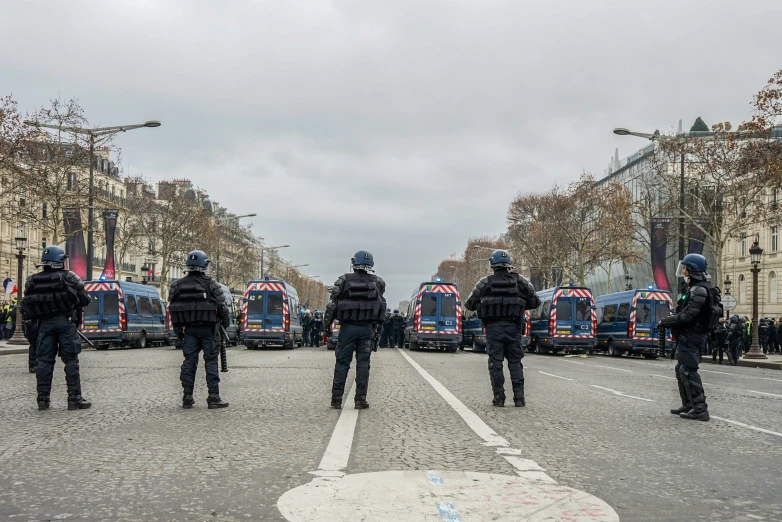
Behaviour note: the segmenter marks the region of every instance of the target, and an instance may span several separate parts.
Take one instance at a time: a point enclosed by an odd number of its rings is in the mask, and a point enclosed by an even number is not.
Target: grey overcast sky
[[[516,192],[540,190],[576,178],[583,169],[600,177],[617,146],[622,157],[645,145],[641,139],[614,136],[611,129],[622,125],[639,131],[671,130],[681,117],[687,126],[699,115],[709,124],[727,120],[737,123],[748,117],[751,97],[782,64],[779,42],[782,1],[664,0],[655,1],[563,0],[268,0],[219,2],[196,0],[26,1],[0,0],[0,94],[12,94],[27,111],[55,96],[78,97],[92,123],[104,125],[160,119],[163,127],[118,136],[126,172],[153,180],[185,176],[236,213],[257,212],[253,228],[271,244],[291,243],[284,255],[329,283],[345,270],[355,249],[368,249],[375,254],[377,273],[387,279],[389,304],[408,297],[417,283],[430,277],[440,260],[463,251],[467,237],[504,232],[506,207]]]

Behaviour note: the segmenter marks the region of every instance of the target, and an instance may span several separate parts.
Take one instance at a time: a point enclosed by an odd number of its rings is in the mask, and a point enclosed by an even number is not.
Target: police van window
[[[588,297],[581,297],[576,299],[576,321],[591,321],[591,303]]]
[[[98,315],[99,311],[99,307],[98,296],[97,294],[90,294],[92,301],[84,308],[83,313],[85,316],[94,315]]]
[[[139,297],[137,300],[140,315],[145,316],[151,316],[152,314],[149,298],[145,297]]]
[[[267,300],[267,315],[282,315],[283,311],[283,299],[281,295],[272,293],[268,295]]]
[[[548,318],[551,304],[551,301],[547,301],[543,303],[540,316],[543,318]]]
[[[455,296],[450,296],[444,295],[441,299],[441,316],[446,317],[456,317],[456,300]]]
[[[604,307],[603,318],[602,322],[607,323],[612,323],[616,321],[617,309],[617,305],[608,305]]]
[[[626,322],[628,317],[629,309],[630,306],[629,303],[624,303],[619,305],[617,316],[617,322]]]
[[[647,301],[637,303],[636,322],[641,323],[651,323],[651,307],[649,301]]]
[[[247,314],[263,314],[263,300],[264,294],[260,293],[249,295],[247,299]]]
[[[134,315],[138,314],[138,310],[136,304],[136,299],[133,295],[129,295],[125,297],[126,305],[126,310],[127,314],[134,314]]]
[[[572,301],[568,298],[565,299],[561,298],[557,300],[556,310],[557,314],[557,321],[571,321],[573,317],[572,312]]]
[[[103,315],[119,315],[119,298],[117,292],[107,292],[103,294]],[[96,300],[92,301],[96,303]]]
[[[656,321],[660,322],[659,321],[670,315],[670,305],[666,302],[660,303],[658,302],[656,306]]]
[[[160,301],[156,299],[152,299],[152,311],[154,315],[162,315],[162,309]]]
[[[421,299],[421,316],[437,316],[437,299],[436,295],[424,295]]]
[[[596,320],[598,324],[602,323],[603,322],[603,318],[604,310],[602,307],[598,307],[596,311]]]

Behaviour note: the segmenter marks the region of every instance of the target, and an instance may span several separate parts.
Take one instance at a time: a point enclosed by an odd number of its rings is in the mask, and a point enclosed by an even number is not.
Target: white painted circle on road
[[[592,495],[554,483],[531,481],[513,476],[471,472],[401,471],[388,471],[331,477],[320,477],[307,484],[286,492],[278,501],[277,508],[289,522],[333,521],[360,520],[364,522],[419,521],[459,522],[474,520],[491,520],[495,522],[540,521],[618,521],[619,517],[609,505]]]

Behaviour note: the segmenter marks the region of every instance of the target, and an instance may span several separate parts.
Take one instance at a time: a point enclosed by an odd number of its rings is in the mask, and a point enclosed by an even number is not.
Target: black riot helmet
[[[373,255],[369,252],[364,250],[360,250],[356,252],[351,260],[352,268],[355,270],[359,270],[367,272],[373,271],[374,267],[374,262]]]
[[[50,246],[43,250],[40,264],[36,265],[39,267],[48,267],[57,270],[64,268],[64,262],[68,257],[63,249],[58,246]]]
[[[194,250],[187,255],[186,262],[186,272],[200,272],[204,273],[207,272],[210,262],[207,255],[202,251],[198,250]]]

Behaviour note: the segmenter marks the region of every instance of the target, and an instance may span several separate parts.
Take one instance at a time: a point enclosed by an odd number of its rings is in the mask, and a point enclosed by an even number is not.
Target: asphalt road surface
[[[83,411],[67,411],[62,365],[57,363],[51,411],[37,412],[33,375],[27,373],[25,355],[1,356],[0,373],[5,405],[0,411],[0,520],[352,520],[378,521],[569,520],[724,520],[737,521],[782,520],[782,371],[709,365],[701,368],[712,418],[708,423],[683,420],[667,412],[678,404],[672,361],[527,355],[524,359],[528,407],[493,408],[485,354],[382,350],[372,356],[368,410],[355,411],[348,395],[343,411],[328,409],[334,352],[323,349],[249,351],[240,346],[229,350],[230,373],[222,374],[221,395],[232,404],[227,410],[207,410],[203,368],[199,368],[195,409],[183,411],[178,373],[181,352],[167,348],[82,353],[83,391],[94,407]]]

